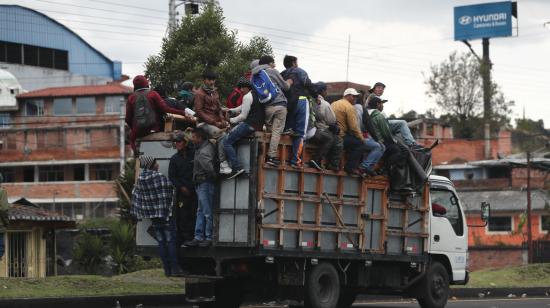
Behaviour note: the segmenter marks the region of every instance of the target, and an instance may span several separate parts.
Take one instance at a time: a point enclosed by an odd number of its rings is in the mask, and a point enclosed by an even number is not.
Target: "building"
[[[0,68],[8,71],[17,78],[25,90],[34,90],[49,87],[104,84],[111,81],[120,79],[121,73],[121,62],[111,60],[84,40],[78,35],[67,27],[42,13],[19,5],[0,5],[0,57]]]
[[[43,278],[47,276],[52,276],[57,274],[56,254],[56,230],[75,227],[75,222],[68,217],[44,210],[24,199],[20,199],[11,204],[8,210],[10,224],[7,231],[4,235],[5,251],[4,257],[0,261],[0,277],[39,278]]]
[[[341,99],[345,89],[349,88],[353,88],[363,95],[362,102],[365,99],[367,94],[371,87],[367,85],[360,84],[352,82],[327,82],[327,95],[326,100],[331,103],[337,100]]]
[[[77,220],[88,218],[111,216],[116,215],[119,200],[114,182],[125,160],[126,149],[121,138],[121,130],[124,126],[121,109],[132,89],[116,83],[103,85],[50,88],[28,92],[17,96],[17,109],[7,112],[9,119],[8,123],[0,127],[0,170],[4,177],[4,187],[8,192],[9,200],[13,201],[23,197],[42,207]]]

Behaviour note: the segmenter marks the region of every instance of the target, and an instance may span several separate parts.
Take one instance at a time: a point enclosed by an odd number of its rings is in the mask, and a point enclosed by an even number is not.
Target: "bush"
[[[99,267],[103,263],[103,259],[107,253],[104,247],[103,241],[100,237],[86,233],[82,233],[79,238],[73,250],[73,255],[74,261],[84,269],[87,273],[92,274],[96,273]]]
[[[114,264],[113,270],[118,274],[122,274],[128,272],[132,262],[135,251],[135,236],[134,227],[126,223],[120,222],[111,228],[111,235],[110,246],[111,254]]]

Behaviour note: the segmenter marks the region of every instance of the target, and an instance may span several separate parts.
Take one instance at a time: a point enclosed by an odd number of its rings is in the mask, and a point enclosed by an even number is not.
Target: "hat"
[[[387,102],[387,100],[383,100],[379,97],[378,96],[374,96],[370,98],[368,102],[368,107],[371,109],[377,108],[377,106],[379,103],[383,103]]]
[[[376,88],[378,86],[382,86],[384,88],[386,87],[385,84],[384,84],[381,82],[376,82],[370,90],[369,88],[369,93],[373,93],[375,87]]]
[[[184,141],[188,142],[191,140],[192,136],[192,128],[189,128],[184,131],[179,131],[175,133],[173,138],[175,142]]]
[[[355,96],[359,96],[360,94],[353,88],[348,88],[344,91],[343,96],[351,95]]]
[[[149,87],[149,83],[146,77],[142,75],[137,75],[133,80],[134,90],[136,90]]]
[[[315,85],[317,89],[318,92],[322,92],[326,90],[327,90],[327,86],[325,82],[320,81],[315,84]]]
[[[241,77],[238,82],[237,85],[238,88],[246,87],[250,89],[254,88],[253,87],[251,81],[245,78],[246,77]]]
[[[156,159],[153,157],[144,155],[139,158],[140,160],[140,165],[142,169],[150,169],[155,165]]]
[[[210,70],[205,70],[202,75],[203,79],[216,80],[217,78],[217,74],[214,72]]]
[[[259,61],[261,60],[258,59],[254,59],[256,60],[251,61],[250,66],[249,66],[251,70],[258,66],[259,65]]]

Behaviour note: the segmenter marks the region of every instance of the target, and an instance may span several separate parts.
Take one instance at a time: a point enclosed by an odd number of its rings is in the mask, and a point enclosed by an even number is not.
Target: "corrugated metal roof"
[[[489,202],[491,205],[491,211],[525,211],[527,208],[527,192],[524,190],[506,190],[502,191],[471,191],[457,192],[465,211],[479,211],[481,202]],[[533,210],[544,210],[547,203],[550,204],[550,196],[545,192],[538,190],[533,190],[531,193],[532,207]]]
[[[70,87],[54,87],[37,90],[25,93],[17,96],[18,99],[33,98],[56,97],[90,96],[105,95],[123,95],[132,93],[133,89],[122,85],[118,83],[110,83],[112,84],[100,85],[74,86]]]

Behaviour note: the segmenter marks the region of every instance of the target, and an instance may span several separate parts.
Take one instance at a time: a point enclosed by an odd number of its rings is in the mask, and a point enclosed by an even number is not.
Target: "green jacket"
[[[6,231],[8,224],[8,208],[9,206],[7,197],[7,193],[4,189],[0,187],[0,232],[2,232]]]
[[[383,114],[379,110],[375,110],[370,114],[375,132],[379,141],[383,143],[392,142],[393,138],[389,124],[389,123]]]

